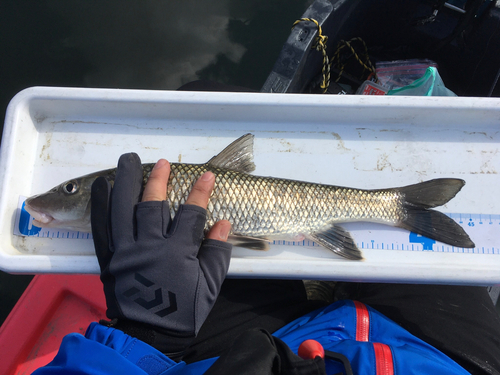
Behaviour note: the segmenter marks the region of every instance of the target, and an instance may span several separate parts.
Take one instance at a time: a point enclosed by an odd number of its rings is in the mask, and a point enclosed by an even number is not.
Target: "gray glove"
[[[140,202],[143,177],[142,167],[139,156],[131,152],[120,157],[113,189],[105,178],[98,178],[93,184],[91,194],[91,220],[95,249],[99,261],[106,299],[108,319],[117,319],[112,325],[154,346],[158,349],[174,357],[178,356],[193,340],[212,308],[228,269],[232,245],[218,240],[203,240],[206,217],[206,209],[193,205],[182,205],[172,221],[168,201]]]

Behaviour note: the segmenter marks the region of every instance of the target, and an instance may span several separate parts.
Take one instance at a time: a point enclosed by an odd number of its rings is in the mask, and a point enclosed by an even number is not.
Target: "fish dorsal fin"
[[[234,141],[218,154],[210,159],[207,164],[214,167],[228,169],[240,172],[249,173],[255,171],[255,165],[253,161],[253,147],[254,135],[249,133],[248,133]]]

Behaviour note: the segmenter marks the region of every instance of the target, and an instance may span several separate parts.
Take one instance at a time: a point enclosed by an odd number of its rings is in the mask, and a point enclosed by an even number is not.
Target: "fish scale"
[[[229,220],[232,224],[232,232],[236,235],[264,237],[313,232],[321,230],[333,222],[340,222],[364,220],[393,224],[398,221],[404,213],[401,208],[401,196],[391,191],[371,191],[316,184],[291,180],[262,177],[210,167],[206,164],[182,164],[172,163],[168,191],[168,197],[171,204],[171,214],[175,215],[180,205],[185,202],[194,182],[204,173],[210,169],[216,176],[214,191],[208,205],[207,230],[218,220]]]

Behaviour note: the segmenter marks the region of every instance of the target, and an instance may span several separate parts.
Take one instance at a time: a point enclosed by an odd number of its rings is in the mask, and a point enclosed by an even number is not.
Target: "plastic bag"
[[[388,91],[387,95],[416,96],[457,96],[452,91],[445,87],[444,83],[435,67],[428,67],[422,77],[414,81],[410,84],[406,86]]]
[[[437,68],[437,65],[434,61],[426,59],[414,59],[412,60],[402,60],[379,62],[376,65],[376,71],[379,82],[378,83],[390,90],[401,87],[407,86],[424,75],[428,67],[433,67]]]

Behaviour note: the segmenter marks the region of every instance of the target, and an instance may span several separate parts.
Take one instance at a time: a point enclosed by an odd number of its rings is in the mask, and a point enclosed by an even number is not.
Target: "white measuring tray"
[[[46,191],[65,180],[98,170],[113,167],[122,153],[136,151],[144,162],[153,162],[163,157],[173,162],[204,163],[235,139],[248,132],[255,134],[255,174],[361,188],[382,188],[403,186],[434,178],[451,177],[465,179],[466,185],[456,197],[440,209],[462,225],[477,245],[476,249],[461,249],[435,242],[400,229],[380,225],[353,223],[346,225],[364,254],[365,261],[347,261],[320,247],[311,247],[309,243],[289,243],[272,245],[270,252],[256,252],[239,248],[234,249],[229,271],[231,277],[254,277],[495,285],[500,283],[500,176],[500,100],[492,98],[344,96],[247,93],[183,92],[34,87],[23,91],[13,99],[8,108],[1,147],[0,206],[0,270],[17,273],[99,273],[91,239],[72,238],[63,231],[50,233],[49,238],[13,235],[19,196],[29,196]]]

